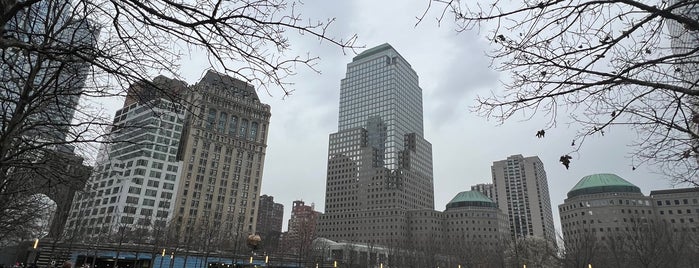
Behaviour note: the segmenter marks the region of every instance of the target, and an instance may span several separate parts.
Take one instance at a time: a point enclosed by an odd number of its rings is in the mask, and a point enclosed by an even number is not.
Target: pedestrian
[[[62,266],[61,268],[72,268],[73,266],[71,262],[69,261],[65,261]]]

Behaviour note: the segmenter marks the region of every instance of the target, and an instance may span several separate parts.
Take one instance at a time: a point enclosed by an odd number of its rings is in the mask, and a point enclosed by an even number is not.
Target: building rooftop
[[[208,70],[204,76],[199,82],[222,87],[226,88],[233,91],[235,93],[240,94],[244,96],[252,98],[259,101],[259,98],[253,86],[244,81],[231,77],[225,74],[219,73],[213,70]]]
[[[390,44],[386,43],[383,44],[369,49],[368,49],[362,52],[353,58],[353,62],[370,56],[378,53],[385,50],[389,50],[390,49],[395,50]]]
[[[657,190],[651,191],[650,194],[651,196],[656,195],[669,194],[688,193],[699,192],[699,187],[696,187],[692,188],[681,188],[675,189]]]
[[[447,209],[459,207],[471,206],[482,207],[496,207],[498,205],[485,195],[478,191],[464,191],[457,194],[446,206]]]
[[[640,188],[618,176],[614,174],[594,174],[583,177],[568,193],[568,198],[570,198],[582,195],[602,193],[619,192],[641,193]]]

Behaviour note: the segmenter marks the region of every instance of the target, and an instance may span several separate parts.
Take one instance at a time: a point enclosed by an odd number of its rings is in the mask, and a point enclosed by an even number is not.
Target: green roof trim
[[[620,192],[641,193],[640,188],[633,184],[614,174],[608,174],[596,174],[585,176],[568,192],[568,198],[584,195],[601,193]]]
[[[497,207],[497,204],[485,195],[478,191],[465,191],[457,194],[446,206],[447,209],[458,207],[472,206],[481,207]]]
[[[358,55],[353,58],[353,61],[357,61],[371,56],[379,53],[386,50],[392,49],[394,50],[392,46],[387,43],[383,43],[385,44],[380,45],[364,51]]]

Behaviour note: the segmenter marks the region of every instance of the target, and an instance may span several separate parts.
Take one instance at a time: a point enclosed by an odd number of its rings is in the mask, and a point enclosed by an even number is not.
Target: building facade
[[[278,247],[280,236],[282,232],[284,207],[283,204],[275,203],[273,196],[263,195],[259,198],[256,232],[261,237],[263,245],[267,252],[270,252]]]
[[[330,135],[326,189],[325,212],[320,218],[318,230],[320,236],[337,241],[341,240],[382,245],[407,245],[407,230],[406,211],[413,209],[434,209],[431,144],[423,138],[422,91],[418,83],[418,76],[407,61],[388,43],[359,53],[348,66],[345,78],[341,80],[338,131]]]
[[[285,252],[301,256],[304,256],[311,253],[313,240],[316,239],[316,227],[321,213],[315,210],[314,204],[307,205],[302,201],[298,200],[293,202],[290,218],[288,222],[288,231],[283,235],[282,250]]]
[[[188,101],[192,113],[187,116],[178,158],[183,161],[182,176],[178,188],[174,221],[179,234],[179,239],[186,243],[208,237],[210,242],[220,246],[238,245],[250,234],[254,234],[257,220],[257,211],[264,161],[266,153],[267,131],[271,114],[269,105],[261,103],[253,87],[245,82],[209,70],[200,81],[191,87],[194,91]]]
[[[114,125],[109,135],[109,140],[115,142],[103,147],[102,158],[95,168],[82,193],[74,198],[68,222],[71,234],[83,238],[96,239],[116,231],[129,234],[124,239],[131,241],[153,238],[148,231],[155,227],[163,229],[172,217],[182,162],[176,158],[185,116],[185,107],[154,95],[152,98],[143,99],[139,101],[125,102],[124,107],[115,112]],[[140,90],[154,91],[169,90],[175,94],[184,90],[187,86],[184,82],[159,76],[152,83],[162,89],[148,88],[145,83],[138,83],[131,86],[128,93],[130,98]]]
[[[504,263],[503,255],[506,249],[506,243],[510,236],[507,215],[500,211],[496,204],[490,199],[478,191],[465,191],[457,194],[446,206],[445,211],[438,211],[431,209],[406,210],[407,234],[408,245],[400,248],[373,243],[340,242],[319,238],[314,242],[316,250],[324,256],[323,260],[336,260],[342,267],[355,265],[375,267],[382,264],[388,267],[459,267],[502,267]],[[347,254],[352,251],[358,251],[358,254]]]
[[[542,162],[537,156],[527,157],[520,155],[513,155],[504,160],[495,161],[491,167],[495,192],[496,202],[501,210],[508,214],[511,236],[518,237],[536,236],[552,242],[556,239],[547,179]]]
[[[580,267],[590,264],[603,267],[637,267],[643,265],[649,265],[659,267],[693,267],[699,259],[699,188],[674,189],[652,191],[650,196],[644,195],[638,187],[614,174],[593,174],[582,178],[568,193],[568,197],[559,207],[563,238],[566,250],[564,260],[567,266]]]

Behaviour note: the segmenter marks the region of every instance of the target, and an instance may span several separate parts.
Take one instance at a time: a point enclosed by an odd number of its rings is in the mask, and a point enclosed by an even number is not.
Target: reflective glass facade
[[[369,131],[368,144],[383,153],[379,160],[388,168],[393,170],[397,169],[398,159],[398,153],[403,150],[404,134],[415,133],[421,137],[423,136],[422,98],[417,75],[408,62],[389,45],[385,44],[366,51],[354,58],[353,62],[348,64],[346,76],[341,82],[340,105],[338,128],[339,132],[355,128],[364,128]]]
[[[434,199],[431,144],[423,138],[422,97],[417,75],[406,60],[387,43],[361,53],[348,64],[346,76],[341,82],[338,132],[330,134],[325,214],[321,216],[318,226],[318,235],[336,241],[342,240],[375,243],[382,245],[405,245],[408,240],[406,211],[414,209],[434,209]]]

